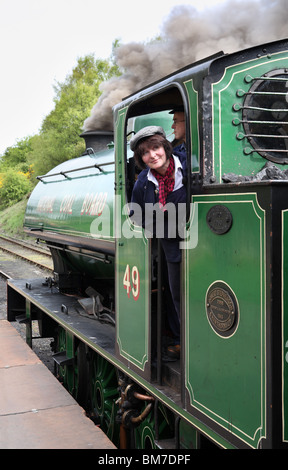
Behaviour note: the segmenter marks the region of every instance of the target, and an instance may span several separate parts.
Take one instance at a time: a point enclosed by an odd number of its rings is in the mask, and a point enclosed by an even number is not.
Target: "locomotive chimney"
[[[94,152],[95,153],[99,152],[103,150],[107,149],[108,144],[110,144],[113,140],[113,132],[111,131],[103,131],[99,130],[101,131],[88,131],[81,134],[80,137],[84,138],[86,146],[86,150],[90,148],[92,148]]]

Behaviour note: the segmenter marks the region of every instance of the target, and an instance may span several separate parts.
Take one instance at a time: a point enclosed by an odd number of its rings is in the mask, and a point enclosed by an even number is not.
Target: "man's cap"
[[[165,133],[162,127],[158,126],[148,126],[143,128],[139,131],[131,138],[130,143],[130,147],[132,151],[134,151],[139,141],[145,138],[152,136],[156,134],[159,134],[165,137],[166,137]]]
[[[169,113],[170,114],[174,114],[176,112],[184,112],[184,107],[183,105],[179,105],[174,107],[173,108]]]

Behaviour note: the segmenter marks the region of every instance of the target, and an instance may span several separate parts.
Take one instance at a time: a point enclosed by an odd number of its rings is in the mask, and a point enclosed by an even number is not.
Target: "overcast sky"
[[[53,84],[64,81],[67,76],[77,64],[77,59],[91,53],[95,54],[96,58],[108,58],[112,50],[112,44],[115,39],[120,39],[122,43],[128,43],[132,41],[143,42],[160,34],[163,22],[174,6],[186,4],[193,5],[199,10],[225,2],[225,0],[142,0],[108,0],[101,2],[94,0],[0,0],[0,61],[1,65],[0,82],[0,155],[7,147],[15,145],[18,139],[37,134],[44,119],[54,107],[53,99],[54,95]]]

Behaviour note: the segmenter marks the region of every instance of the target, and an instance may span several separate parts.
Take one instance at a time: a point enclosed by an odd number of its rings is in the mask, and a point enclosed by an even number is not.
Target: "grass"
[[[24,218],[27,202],[27,198],[25,198],[14,205],[0,211],[0,232],[4,233],[7,235],[21,238],[25,238],[23,227]]]

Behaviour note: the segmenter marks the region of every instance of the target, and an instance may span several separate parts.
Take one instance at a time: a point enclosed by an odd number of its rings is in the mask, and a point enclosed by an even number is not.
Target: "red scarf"
[[[157,180],[159,185],[159,201],[160,207],[161,207],[165,206],[166,202],[167,195],[174,190],[175,180],[173,177],[173,175],[175,167],[174,158],[171,156],[169,165],[167,170],[164,176],[160,175],[156,170],[152,169],[151,171],[154,176]]]

